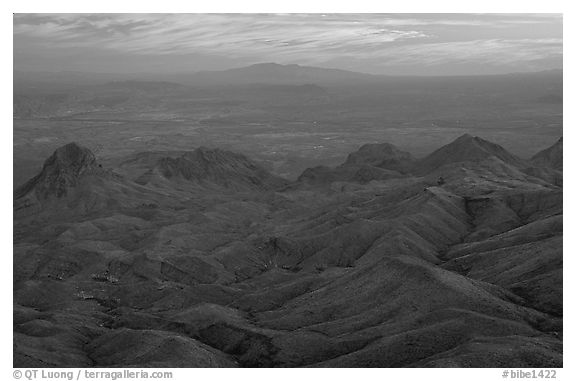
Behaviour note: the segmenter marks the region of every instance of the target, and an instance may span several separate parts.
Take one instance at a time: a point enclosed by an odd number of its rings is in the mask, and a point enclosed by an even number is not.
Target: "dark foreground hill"
[[[563,327],[562,282],[562,201],[561,172],[555,169],[553,180],[541,174],[549,170],[516,157],[499,146],[476,137],[464,136],[421,160],[388,144],[364,146],[337,168],[309,169],[293,184],[274,176],[244,156],[225,151],[201,148],[187,152],[141,152],[122,159],[116,168],[103,168],[89,150],[73,143],[63,147],[48,158],[41,172],[14,193],[14,367],[445,367],[561,367]]]

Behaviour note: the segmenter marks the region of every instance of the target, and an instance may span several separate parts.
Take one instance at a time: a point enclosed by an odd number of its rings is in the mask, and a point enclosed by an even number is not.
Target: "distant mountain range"
[[[208,71],[195,73],[153,74],[133,74],[53,73],[38,73],[14,72],[13,114],[15,118],[33,119],[38,118],[68,117],[79,114],[105,113],[145,112],[154,108],[167,114],[174,113],[185,114],[194,104],[206,105],[207,99],[216,114],[221,108],[220,102],[228,104],[249,103],[244,106],[259,114],[269,106],[273,109],[264,111],[275,116],[288,106],[295,107],[288,115],[281,115],[283,119],[302,111],[312,114],[317,110],[319,115],[311,115],[311,120],[319,120],[325,110],[347,108],[366,111],[371,115],[396,113],[401,108],[415,108],[433,114],[453,107],[463,110],[467,107],[481,108],[523,102],[544,107],[562,104],[562,71],[470,77],[398,77],[373,75],[342,70],[295,65],[266,63],[221,71]],[[422,104],[435,104],[436,112],[421,108]],[[418,91],[419,97],[411,96]],[[331,116],[335,111],[327,111]]]
[[[294,64],[258,63],[249,66],[215,71],[208,71],[172,73],[106,73],[76,72],[34,72],[14,71],[14,85],[19,86],[32,83],[41,84],[51,84],[86,85],[101,84],[114,81],[138,81],[173,82],[184,84],[203,86],[210,85],[235,85],[258,84],[291,85],[314,84],[322,85],[356,83],[366,84],[365,83],[413,78],[419,79],[430,78],[451,78],[451,77],[429,76],[400,76],[378,75],[339,69],[309,66]],[[537,72],[526,72],[494,75],[464,76],[454,76],[454,78],[497,77],[555,76],[562,75],[562,68]]]

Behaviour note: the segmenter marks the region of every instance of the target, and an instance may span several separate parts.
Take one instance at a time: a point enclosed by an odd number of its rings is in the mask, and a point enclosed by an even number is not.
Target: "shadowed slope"
[[[563,138],[561,137],[557,142],[550,147],[538,153],[531,158],[532,163],[538,166],[549,167],[561,171],[563,170]]]

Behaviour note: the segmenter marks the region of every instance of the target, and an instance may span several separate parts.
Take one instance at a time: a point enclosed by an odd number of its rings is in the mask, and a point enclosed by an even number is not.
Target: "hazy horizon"
[[[557,14],[54,14],[14,14],[14,70],[24,72],[70,72],[104,74],[130,74],[139,73],[162,74],[225,70],[269,62],[338,69],[370,74],[400,76],[406,75],[425,76],[502,74],[562,69],[562,15]]]
[[[563,67],[545,69],[532,71],[515,71],[499,73],[491,73],[487,74],[483,73],[457,74],[376,74],[354,70],[350,70],[324,66],[325,67],[294,64],[281,64],[274,62],[259,62],[257,63],[218,70],[209,70],[185,71],[166,73],[143,72],[125,73],[73,70],[52,71],[40,70],[20,70],[14,69],[14,72],[36,74],[64,74],[68,73],[92,75],[100,75],[104,76],[109,75],[113,76],[144,75],[150,74],[165,75],[182,75],[187,74],[192,75],[200,73],[224,71],[246,68],[247,67],[268,64],[273,64],[285,66],[290,65],[297,65],[297,66],[331,70],[332,69],[346,71],[361,74],[365,74],[377,76],[402,77],[430,77],[471,76],[469,77],[478,76],[526,74],[534,74],[550,72],[556,72],[563,71]]]

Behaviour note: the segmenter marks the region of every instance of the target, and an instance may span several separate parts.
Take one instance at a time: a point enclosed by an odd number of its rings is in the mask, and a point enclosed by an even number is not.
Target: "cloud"
[[[309,50],[338,46],[342,48],[390,42],[404,39],[426,37],[423,33],[413,30],[396,30],[380,26],[377,21],[359,22],[347,19],[341,16],[324,19],[319,23],[318,18],[305,15],[288,15],[284,16],[266,15],[179,14],[175,15],[24,15],[15,17],[15,35],[27,35],[45,40],[54,47],[95,46],[137,53],[154,53],[219,52],[233,55],[238,54],[259,52],[265,50],[273,54],[291,48]]]
[[[465,14],[193,14],[15,14],[14,19],[14,38],[16,51],[28,48],[31,52],[38,46],[56,51],[60,49],[89,49],[135,55],[184,55],[191,54],[212,55],[237,59],[252,57],[260,61],[293,62],[307,64],[318,63],[339,57],[359,59],[382,59],[384,63],[399,64],[406,63],[428,65],[440,62],[473,60],[508,63],[517,61],[539,59],[562,54],[562,36],[534,38],[494,38],[495,32],[507,37],[508,30],[521,31],[536,25],[561,24],[561,15],[532,15],[510,14],[497,15]]]
[[[366,52],[364,58],[377,57],[384,59],[383,63],[396,65],[417,62],[423,65],[430,65],[455,61],[463,62],[467,61],[477,63],[498,64],[509,65],[517,62],[532,61],[553,57],[562,57],[562,39],[548,38],[550,39],[516,39],[512,40],[502,39],[475,40],[469,41],[432,43],[424,44],[415,44],[404,46],[399,46],[379,51]]]

